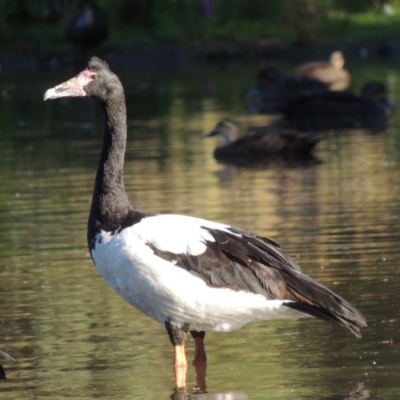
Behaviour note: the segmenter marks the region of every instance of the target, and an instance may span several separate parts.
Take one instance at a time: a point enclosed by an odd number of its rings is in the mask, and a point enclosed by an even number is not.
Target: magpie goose
[[[318,142],[320,141],[321,137],[307,132],[302,132],[292,129],[284,128],[277,125],[271,125],[258,129],[252,134],[240,136],[240,126],[228,118],[223,118],[206,137],[221,136],[221,140],[214,151],[214,157],[217,161],[228,164],[243,165],[248,165],[278,158],[299,160],[312,159],[311,152]]]
[[[366,321],[361,313],[347,301],[302,273],[293,260],[283,253],[274,241],[228,225],[183,215],[150,215],[134,210],[130,204],[124,188],[123,169],[127,132],[125,97],[121,82],[104,61],[93,56],[85,70],[66,82],[47,90],[44,95],[44,100],[65,97],[92,97],[98,100],[102,108],[105,120],[104,139],[97,172],[89,218],[87,238],[91,256],[100,274],[124,299],[143,313],[164,325],[174,348],[174,359],[175,371],[187,366],[184,347],[188,331],[195,339],[195,363],[206,363],[203,341],[206,331],[225,332],[237,329],[250,322],[278,318],[293,318],[302,312],[345,327],[360,338],[360,328],[366,326]],[[178,387],[185,385],[176,378]]]

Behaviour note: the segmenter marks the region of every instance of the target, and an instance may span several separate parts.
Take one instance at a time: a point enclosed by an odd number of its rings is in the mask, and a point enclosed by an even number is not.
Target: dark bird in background
[[[338,92],[332,91],[318,95],[301,97],[294,100],[286,104],[283,111],[286,119],[291,127],[300,130],[325,130],[342,129],[361,128],[369,130],[373,132],[380,132],[386,129],[387,123],[387,109],[395,106],[388,100],[386,88],[383,83],[376,81],[369,81],[363,87],[359,96],[349,91]]]
[[[227,118],[223,118],[215,127],[215,128],[204,137],[221,136],[221,140],[214,151],[214,156],[217,161],[223,163],[241,165],[261,163],[269,159],[273,159],[279,157],[290,159],[301,159],[312,158],[311,152],[316,145],[320,140],[319,136],[309,133],[299,132],[293,129],[287,129],[272,125],[262,128],[257,129],[254,133],[240,137],[240,128],[238,124]]]
[[[293,74],[299,76],[304,76],[318,80],[328,85],[329,89],[335,91],[341,91],[347,89],[350,84],[351,77],[349,72],[343,68],[345,62],[343,54],[339,51],[336,51],[331,54],[329,61],[313,61],[304,63],[298,66],[294,69]]]
[[[269,66],[260,70],[257,76],[256,85],[247,92],[246,99],[246,104],[250,111],[256,113],[275,114],[281,112],[287,102],[290,102],[299,97],[313,95],[328,92],[330,87],[325,83],[311,77],[303,76],[298,76],[291,74],[283,75],[274,67]]]
[[[0,380],[4,380],[7,379],[5,370],[4,369],[1,364],[0,366]]]
[[[66,40],[82,48],[91,48],[96,46],[106,39],[108,35],[108,26],[106,13],[99,7],[91,1],[86,0],[81,2],[78,9],[68,22],[65,33]]]

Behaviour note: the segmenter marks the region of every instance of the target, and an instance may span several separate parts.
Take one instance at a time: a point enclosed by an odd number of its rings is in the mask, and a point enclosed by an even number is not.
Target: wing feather
[[[255,235],[240,229],[195,218],[178,216],[178,224],[174,226],[173,232],[169,232],[164,226],[155,233],[157,237],[153,240],[148,234],[143,236],[156,255],[171,262],[203,280],[208,286],[220,288],[228,288],[238,291],[242,290],[264,295],[269,300],[276,299],[289,301],[284,305],[302,312],[343,326],[352,331],[356,336],[360,336],[359,328],[367,325],[365,318],[353,305],[327,288],[302,273],[298,265],[288,256],[281,251],[279,245],[270,239]],[[173,221],[163,216],[158,216],[160,221]],[[183,230],[174,238],[173,233],[177,232],[177,228]],[[168,250],[166,244],[171,244],[172,250]],[[179,245],[174,244],[174,240],[179,240]],[[168,241],[162,237],[168,234]]]

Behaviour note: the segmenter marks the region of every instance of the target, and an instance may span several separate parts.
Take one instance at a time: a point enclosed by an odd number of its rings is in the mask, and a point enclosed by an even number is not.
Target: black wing
[[[285,306],[319,318],[345,327],[353,332],[357,337],[361,337],[359,328],[367,325],[365,319],[359,311],[344,299],[302,273],[296,263],[281,251],[278,244],[269,239],[258,236],[236,228],[230,228],[226,230],[214,229],[202,226],[214,237],[215,242],[206,241],[207,248],[205,252],[200,255],[181,254],[179,255],[161,251],[153,247],[154,252],[162,258],[170,261],[174,260],[175,264],[203,280],[208,286],[221,288],[226,287],[236,291],[243,290],[263,295],[269,299],[291,300]]]

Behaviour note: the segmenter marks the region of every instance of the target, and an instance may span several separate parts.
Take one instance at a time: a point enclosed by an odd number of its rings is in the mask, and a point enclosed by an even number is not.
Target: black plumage
[[[329,92],[311,96],[306,96],[295,99],[285,105],[284,112],[285,118],[289,123],[292,128],[303,130],[320,130],[341,129],[362,128],[376,132],[385,130],[387,125],[387,108],[393,108],[393,104],[389,102],[385,86],[381,82],[371,81],[365,84],[362,89],[360,96],[348,91],[338,92]]]
[[[323,93],[329,91],[329,85],[311,77],[290,74],[282,75],[275,67],[265,67],[258,72],[256,85],[247,92],[246,97],[246,103],[250,111],[255,113],[272,114],[281,113],[286,103],[294,100],[300,97],[313,95]]]
[[[78,10],[71,17],[66,26],[65,35],[66,40],[82,48],[91,48],[97,46],[107,38],[108,34],[108,24],[106,12],[91,1],[85,0],[80,3]]]
[[[241,290],[261,294],[270,300],[277,299],[291,301],[283,304],[287,307],[342,326],[354,333],[357,337],[361,337],[360,328],[366,326],[366,320],[357,309],[344,299],[327,288],[302,273],[296,263],[289,257],[282,253],[278,244],[269,239],[255,235],[237,228],[232,227],[227,231],[202,227],[209,231],[216,242],[207,241],[207,250],[199,256],[194,256],[187,254],[178,255],[152,248],[159,257],[169,261],[174,260],[175,265],[184,269],[203,280],[208,286],[220,288],[227,288],[237,291]]]

